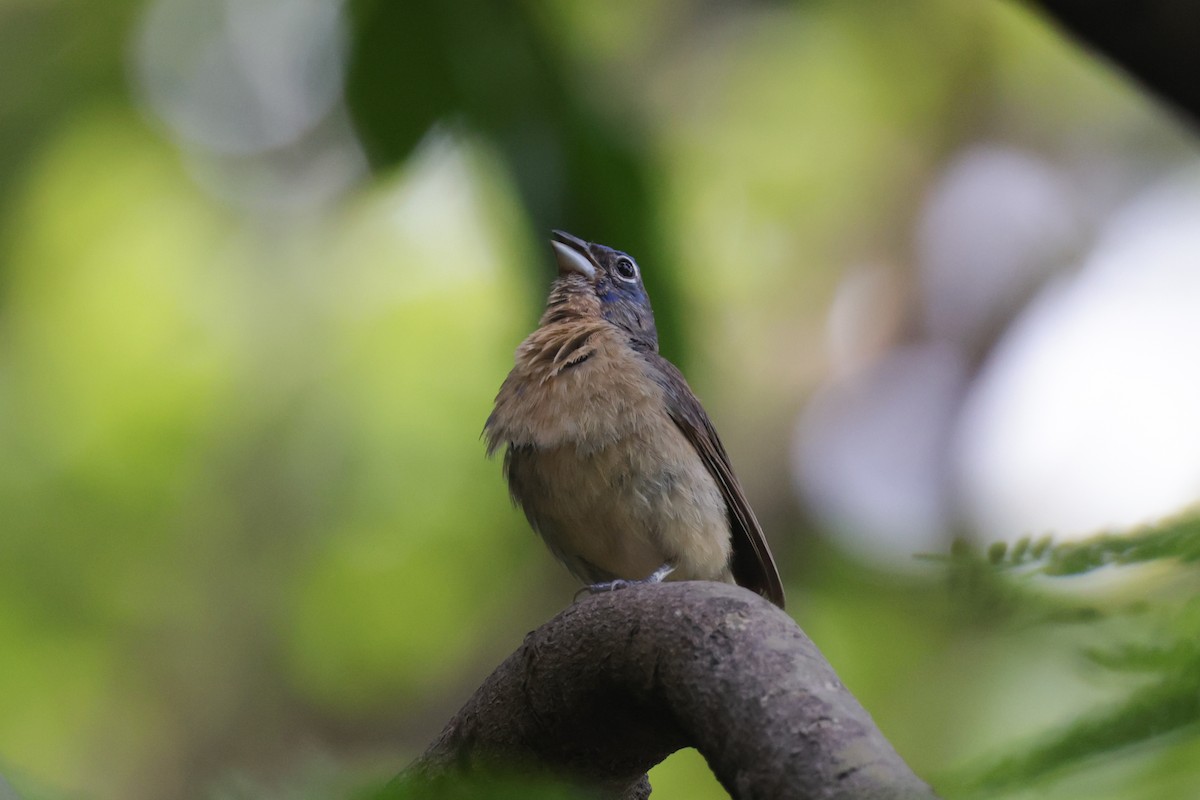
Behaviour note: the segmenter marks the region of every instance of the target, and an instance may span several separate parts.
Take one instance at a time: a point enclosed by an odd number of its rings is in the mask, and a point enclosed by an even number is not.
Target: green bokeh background
[[[265,212],[231,203],[196,179],[196,155],[138,100],[130,51],[144,5],[116,0],[0,0],[0,771],[25,798],[330,797],[396,772],[428,742],[467,694],[528,632],[568,603],[575,588],[509,505],[497,463],[486,461],[478,434],[518,342],[534,323],[552,268],[543,232],[557,226],[634,252],[645,269],[668,353],[683,365],[721,429],[780,559],[793,612],[914,768],[935,782],[1112,694],[1108,681],[1081,676],[1069,631],[1004,626],[948,588],[938,569],[887,571],[845,557],[799,505],[788,478],[787,441],[805,398],[825,375],[820,326],[836,283],[847,263],[906,250],[918,202],[946,153],[970,138],[996,135],[1047,149],[1072,131],[1089,130],[1115,150],[1130,130],[1170,128],[1159,111],[1016,4],[941,0],[712,4],[691,2],[355,3],[347,7],[347,111],[373,168],[327,202],[296,213]],[[1041,797],[1195,797],[1185,742],[1166,753],[1124,755],[1095,773],[1038,788]],[[653,772],[657,797],[723,798],[697,753],[683,752]],[[1138,794],[1151,778],[1179,793]]]

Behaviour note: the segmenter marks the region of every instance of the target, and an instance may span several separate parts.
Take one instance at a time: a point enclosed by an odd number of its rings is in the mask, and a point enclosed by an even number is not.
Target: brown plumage
[[[679,370],[659,354],[652,311],[636,264],[627,254],[556,231],[553,243],[560,268],[538,328],[518,347],[514,367],[503,384],[485,428],[489,455],[506,446],[504,468],[512,496],[553,553],[579,578],[591,584],[657,579],[670,566],[670,578],[737,582],[783,607],[783,591],[769,548],[712,424]]]

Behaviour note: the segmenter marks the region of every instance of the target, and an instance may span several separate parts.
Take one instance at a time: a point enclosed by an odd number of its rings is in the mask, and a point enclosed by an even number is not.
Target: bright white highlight
[[[1200,499],[1200,178],[1195,175],[1148,193],[1120,212],[1078,276],[1051,284],[1025,312],[1001,344],[966,405],[957,451],[967,512],[986,535],[1007,537],[1046,532],[1069,536],[1134,525],[1177,512]]]

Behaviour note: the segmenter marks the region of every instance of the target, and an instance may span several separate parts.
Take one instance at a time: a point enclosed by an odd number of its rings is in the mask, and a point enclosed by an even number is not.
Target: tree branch
[[[719,583],[681,582],[638,586],[582,599],[534,632],[484,682],[410,770],[432,775],[484,761],[535,766],[599,787],[607,798],[645,798],[650,792],[644,772],[681,747],[696,746],[733,798],[822,798],[856,800],[935,797],[931,789],[911,772],[800,628],[785,613],[747,590]]]

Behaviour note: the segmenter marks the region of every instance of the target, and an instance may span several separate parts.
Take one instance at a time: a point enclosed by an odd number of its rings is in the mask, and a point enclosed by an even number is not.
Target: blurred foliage
[[[1102,757],[1165,755],[1182,749],[1196,750],[1200,736],[1200,579],[1195,566],[1200,516],[1189,515],[1135,532],[1101,535],[1078,541],[1056,543],[1047,537],[994,544],[983,556],[962,545],[947,562],[949,573],[960,587],[970,587],[976,604],[1002,609],[1008,618],[1033,610],[1033,625],[1082,625],[1079,654],[1087,663],[1125,684],[1134,683],[1118,697],[1083,713],[1053,733],[1043,733],[1025,748],[960,780],[990,796],[1000,792],[1045,786],[1047,780],[1063,780]],[[1110,591],[1081,606],[1079,592],[1061,591],[1060,582],[1107,567],[1158,567],[1156,586],[1140,597],[1122,598]]]
[[[593,792],[567,785],[549,778],[541,778],[509,770],[475,770],[467,774],[449,774],[431,778],[422,776],[408,775],[391,782],[382,790],[374,790],[354,795],[354,800],[474,800],[478,798],[492,798],[500,800],[587,800],[596,796]]]
[[[334,797],[350,800],[474,800],[479,797],[494,800],[590,800],[597,796],[595,792],[531,770],[518,770],[510,765],[474,765],[470,771],[444,773],[434,776],[407,773],[398,777],[378,765],[351,771],[328,760],[316,760],[307,764],[286,780],[272,784],[248,775],[224,775],[213,784],[205,796],[211,800],[256,800],[267,797],[295,800],[316,800]]]
[[[378,167],[401,164],[434,125],[465,125],[479,132],[504,154],[534,229],[540,234],[559,227],[634,253],[646,263],[670,266],[667,252],[655,234],[660,229],[651,168],[638,127],[604,112],[598,96],[570,85],[572,54],[548,19],[534,4],[460,0],[435,3],[398,3],[362,0],[352,4],[354,46],[347,86],[348,103],[361,139]],[[665,354],[676,359],[682,355],[672,270],[661,268],[646,273],[647,290],[656,300],[656,316]]]
[[[1005,543],[995,543],[988,551],[988,560],[994,564],[1013,567],[1037,566],[1040,571],[1049,575],[1078,575],[1109,565],[1124,565],[1173,558],[1186,562],[1200,561],[1200,517],[1188,516],[1172,522],[1142,530],[1095,536],[1084,540],[1054,544],[1049,536],[1033,541],[1028,537],[1020,539],[1010,547]]]
[[[290,704],[339,718],[394,705],[457,679],[445,664],[465,661],[506,603],[493,601],[530,553],[515,518],[505,535],[480,537],[508,501],[476,439],[493,390],[503,376],[521,306],[505,289],[493,267],[512,209],[496,196],[466,194],[459,222],[498,232],[477,242],[472,271],[392,275],[398,263],[438,263],[441,244],[387,223],[398,195],[386,185],[359,200],[352,224],[304,234],[313,262],[334,258],[340,267],[338,284],[314,296],[300,273],[272,273],[267,241],[231,234],[231,221],[203,199],[144,126],[123,112],[102,109],[79,121],[44,153],[30,180],[13,245],[4,336],[1,438],[10,457],[0,470],[7,534],[1,538],[0,631],[11,646],[0,670],[6,687],[0,730],[6,756],[27,764],[47,756],[84,765],[96,757],[126,759],[125,751],[179,747],[155,729],[231,747],[247,704],[269,721]],[[400,178],[414,202],[488,163],[432,150]],[[114,714],[126,721],[97,752],[96,738]],[[411,347],[439,326],[439,349]],[[433,607],[446,616],[410,613],[393,623],[399,610]],[[440,360],[455,353],[451,371]]]
[[[142,3],[138,0],[112,0],[100,6],[89,6],[76,2],[22,2],[7,0],[0,4],[0,74],[6,77],[0,84],[0,175],[0,212],[7,206],[9,194],[29,159],[39,151],[44,133],[64,123],[77,108],[94,103],[99,99],[124,97],[127,89],[125,67],[121,54],[133,20]]]
[[[952,784],[957,766],[1051,729],[1068,732],[987,775],[1013,798],[1036,776],[1093,753],[1144,740],[1140,754],[1107,763],[1093,797],[1132,797],[1134,785],[1196,791],[1194,717],[1195,617],[1182,567],[1171,568],[1172,598],[1143,597],[1144,581],[1068,601],[1025,572],[1079,573],[1104,564],[1186,558],[1197,550],[1189,522],[1079,545],[1030,542],[986,557],[955,558],[946,574],[911,564],[888,570],[848,560],[796,506],[788,463],[789,432],[804,396],[827,372],[821,347],[825,310],[847,263],[903,260],[916,207],[945,153],[970,137],[1002,136],[1059,146],[1062,131],[1085,129],[1097,150],[1126,139],[1144,147],[1139,99],[1019,9],[946,0],[778,3],[395,3],[361,0],[348,5],[345,107],[374,170],[321,206],[266,211],[219,178],[228,164],[178,135],[131,91],[141,68],[130,51],[148,4],[140,1],[0,0],[0,762],[0,772],[27,798],[287,798],[353,796],[399,770],[526,632],[567,604],[575,588],[509,505],[497,464],[486,462],[478,435],[516,344],[535,320],[552,267],[543,232],[557,226],[632,251],[645,267],[667,353],[681,360],[715,418],[777,549],[794,614],[918,772]],[[723,798],[699,754],[687,750],[652,771],[657,797]],[[437,786],[438,796],[538,796],[519,779]],[[284,146],[261,161],[294,166],[309,152]],[[1088,677],[1116,673],[1144,682],[1133,692]],[[1151,620],[1156,637],[1132,637]],[[249,158],[228,170],[253,175]],[[548,785],[544,797],[574,796]]]

